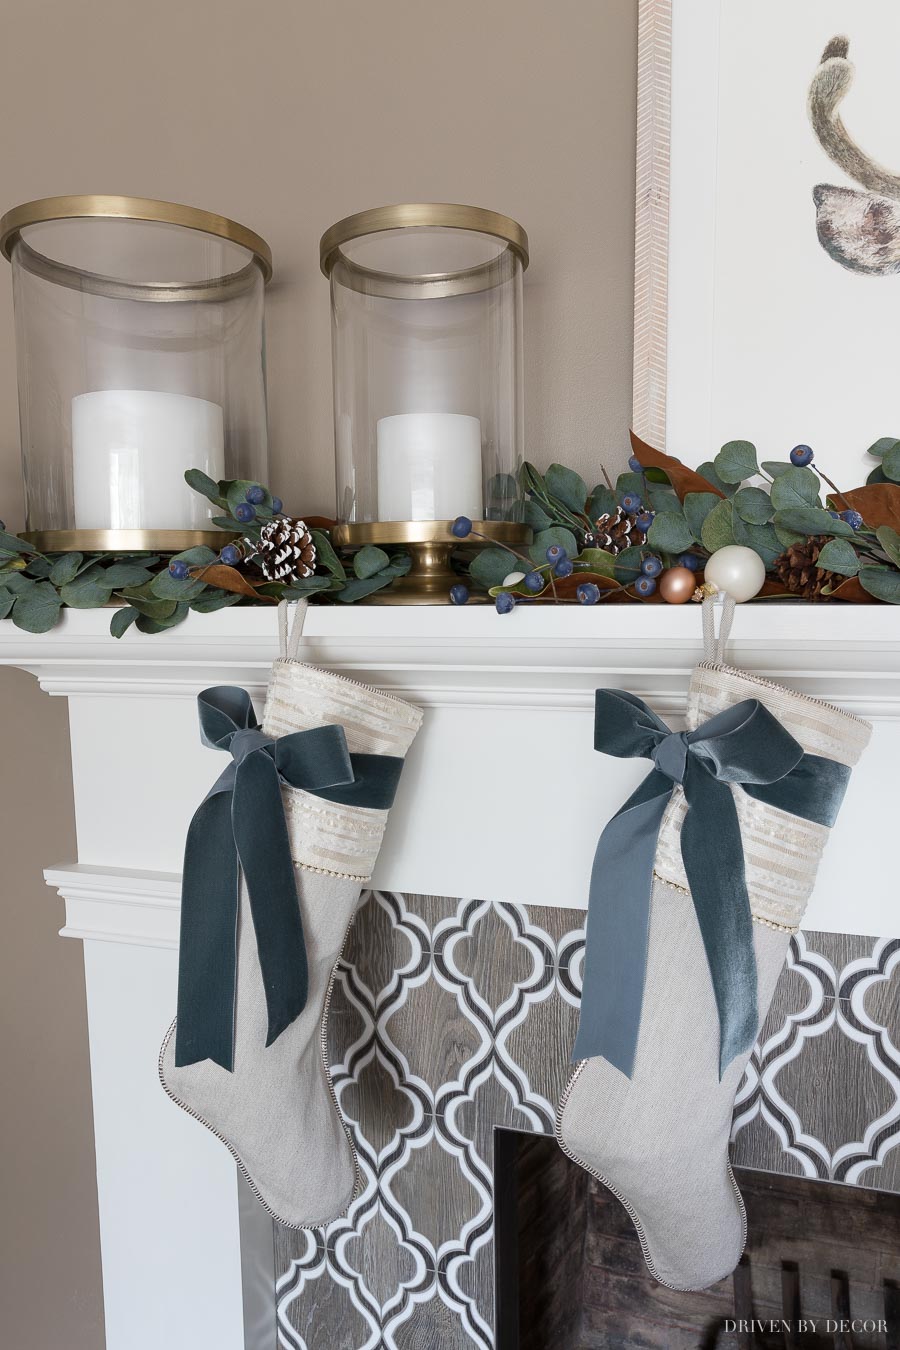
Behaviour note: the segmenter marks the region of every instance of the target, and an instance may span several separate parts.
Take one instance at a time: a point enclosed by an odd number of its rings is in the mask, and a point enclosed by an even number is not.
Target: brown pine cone
[[[822,594],[824,588],[832,584],[838,585],[842,579],[835,573],[817,566],[818,557],[829,537],[822,535],[809,538],[788,546],[773,564],[775,572],[788,591],[810,601],[827,601],[831,596]]]
[[[592,532],[593,546],[617,555],[629,547],[644,544],[645,536],[637,527],[635,514],[626,512],[619,506],[615,512],[606,514],[597,519]]]
[[[316,558],[316,550],[311,533],[303,520],[281,516],[271,520],[262,526],[259,541],[244,540],[247,556],[258,564],[266,580],[272,582],[288,582],[313,575]]]

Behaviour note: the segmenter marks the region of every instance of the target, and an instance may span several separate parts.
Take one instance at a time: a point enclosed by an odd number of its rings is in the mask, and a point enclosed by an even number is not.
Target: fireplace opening
[[[748,1247],[734,1275],[706,1290],[687,1294],[663,1287],[646,1272],[637,1236],[624,1208],[609,1191],[563,1154],[552,1138],[499,1128],[495,1133],[496,1350],[775,1350],[900,1350],[900,1194],[770,1172],[735,1169],[748,1212]]]

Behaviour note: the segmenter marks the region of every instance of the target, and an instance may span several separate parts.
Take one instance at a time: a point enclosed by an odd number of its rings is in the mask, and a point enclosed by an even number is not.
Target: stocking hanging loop
[[[289,624],[289,613],[290,605],[288,601],[282,601],[277,607],[279,636],[279,659],[295,661],[299,659],[299,647],[308,607],[308,600],[304,599],[294,604],[293,622]]]
[[[735,613],[735,600],[729,593],[720,593],[704,597],[702,605],[702,618],[705,661],[725,664],[725,652]],[[718,634],[716,633],[715,616],[717,608],[722,610]]]

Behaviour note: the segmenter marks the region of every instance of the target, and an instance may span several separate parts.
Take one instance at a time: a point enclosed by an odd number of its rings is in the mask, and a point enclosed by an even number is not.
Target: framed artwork
[[[885,0],[755,0],[752,5],[725,0],[640,0],[635,313],[634,425],[639,434],[695,466],[732,438],[752,439],[766,459],[781,456],[797,442],[807,442],[835,481],[858,484],[874,464],[863,452],[879,436],[900,436],[900,131],[892,90],[900,58],[900,8]]]

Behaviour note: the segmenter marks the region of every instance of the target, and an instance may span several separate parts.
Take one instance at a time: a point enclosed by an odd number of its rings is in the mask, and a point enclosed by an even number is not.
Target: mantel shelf
[[[303,658],[374,686],[398,692],[426,706],[505,706],[559,708],[588,706],[598,684],[623,684],[669,710],[682,705],[687,674],[701,655],[699,608],[692,604],[682,607],[634,605],[592,609],[534,607],[499,617],[491,608],[310,607],[300,653]],[[60,625],[46,634],[34,635],[0,624],[0,662],[30,670],[50,695],[191,696],[208,684],[232,682],[262,693],[277,646],[275,608],[245,608],[194,616],[168,633],[149,637],[131,630],[119,641],[108,635],[109,611],[66,611]],[[810,693],[842,702],[852,712],[879,719],[900,717],[900,608],[812,606],[788,602],[747,605],[737,610],[728,660]]]

